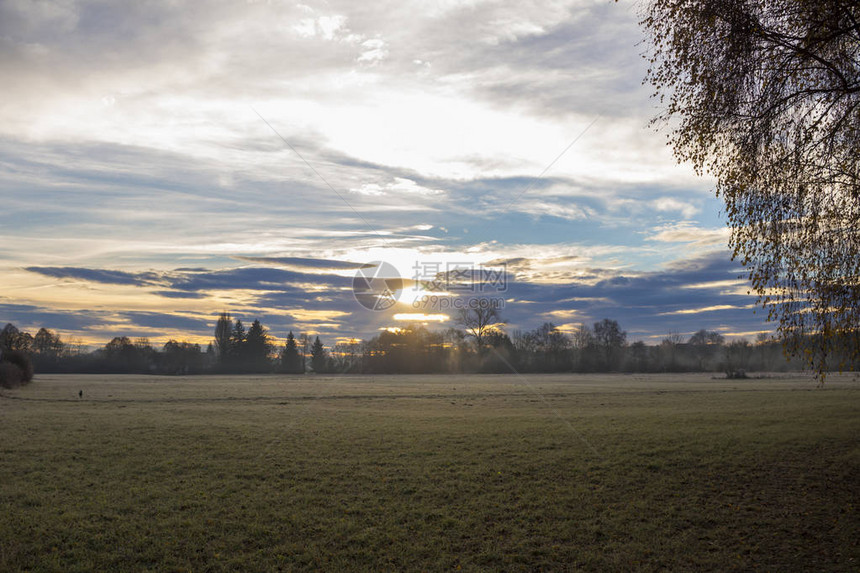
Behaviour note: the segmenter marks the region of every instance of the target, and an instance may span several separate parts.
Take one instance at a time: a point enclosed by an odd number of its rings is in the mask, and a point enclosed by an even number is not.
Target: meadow
[[[401,376],[212,376],[184,377],[41,375],[30,385],[0,396],[0,571],[237,571],[319,570],[332,571],[860,571],[860,381],[849,375],[831,376],[823,389],[805,375],[781,375],[758,380],[728,380],[688,375]]]

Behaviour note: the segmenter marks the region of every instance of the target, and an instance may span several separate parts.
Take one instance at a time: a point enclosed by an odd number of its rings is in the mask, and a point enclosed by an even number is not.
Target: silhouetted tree
[[[137,346],[126,336],[114,338],[103,347],[102,354],[104,358],[103,365],[104,370],[108,372],[118,373],[147,372],[147,357],[144,353],[144,348]]]
[[[733,253],[748,270],[752,287],[770,319],[779,319],[779,332],[788,352],[807,361],[822,380],[833,352],[860,358],[860,233],[860,4],[855,0],[717,0],[699,1],[651,0],[642,22],[652,39],[647,78],[666,107],[656,121],[671,124],[670,140],[678,159],[716,177],[717,191],[725,200]]]
[[[643,341],[636,341],[630,345],[629,349],[630,365],[631,369],[636,372],[645,372],[649,370],[648,362],[648,347]]]
[[[661,341],[660,348],[660,354],[662,361],[662,369],[672,372],[679,370],[677,355],[679,346],[682,344],[682,338],[680,334],[676,332],[671,332]]]
[[[749,362],[752,352],[752,348],[748,341],[744,339],[739,339],[733,341],[726,346],[725,351],[725,365],[724,369],[728,378],[746,378],[746,371],[749,367]]]
[[[246,341],[246,331],[240,319],[236,319],[231,332],[228,357],[228,367],[235,370],[243,370],[247,365],[247,356],[245,343]]]
[[[574,368],[582,372],[590,372],[596,370],[598,361],[598,357],[596,356],[594,334],[590,328],[584,324],[580,324],[574,331],[571,338],[572,351],[574,364]]]
[[[485,334],[484,338],[485,348],[491,349],[491,352],[486,353],[481,363],[481,371],[486,372],[511,372],[512,365],[517,362],[515,349],[511,339],[505,332],[497,328],[493,328]]]
[[[314,372],[319,373],[323,373],[328,371],[328,353],[320,340],[319,336],[317,336],[311,348],[310,355],[311,353],[311,367]]]
[[[307,370],[309,365],[309,352],[311,344],[310,336],[306,333],[301,333],[297,339],[298,347],[302,361],[304,370]]]
[[[478,304],[476,308],[466,308],[460,309],[456,317],[457,324],[463,327],[467,335],[474,338],[479,356],[482,355],[485,335],[497,324],[504,323],[497,309],[488,304]],[[478,301],[482,303],[489,303],[489,301]]]
[[[29,354],[33,340],[33,337],[28,333],[20,331],[17,327],[8,322],[0,333],[0,349],[24,352]]]
[[[330,367],[332,371],[339,373],[355,372],[361,370],[362,365],[363,343],[357,339],[353,339],[348,341],[335,344],[330,354]]]
[[[214,335],[215,350],[219,362],[222,366],[226,366],[229,361],[229,356],[231,352],[231,339],[233,332],[233,323],[230,314],[226,312],[222,312],[216,323]]]
[[[706,364],[715,358],[721,347],[724,342],[724,337],[716,331],[709,331],[702,329],[692,335],[688,342],[696,358],[699,372],[706,370]]]
[[[178,375],[179,374],[191,374],[201,371],[203,356],[199,344],[187,342],[178,342],[174,340],[169,340],[164,346],[160,357],[160,369],[162,373]]]
[[[304,373],[305,369],[304,361],[299,352],[297,343],[292,331],[290,331],[283,349],[280,356],[280,368],[281,372],[295,374]]]
[[[7,388],[14,388],[28,383],[32,380],[34,373],[32,364],[28,356],[23,352],[19,350],[11,350],[7,348],[0,351],[0,387]]]
[[[61,361],[68,352],[66,346],[62,341],[59,335],[43,327],[37,333],[33,339],[31,347],[32,357],[35,368],[42,372],[53,372],[59,370]]]
[[[594,342],[601,355],[604,369],[609,370],[617,370],[621,366],[620,362],[622,351],[626,344],[626,332],[621,330],[620,326],[616,320],[604,319],[594,324],[593,329]]]
[[[259,320],[254,320],[245,337],[244,348],[245,361],[247,369],[254,372],[266,372],[271,370],[271,363],[269,357],[271,350],[271,344],[267,329],[265,329]]]

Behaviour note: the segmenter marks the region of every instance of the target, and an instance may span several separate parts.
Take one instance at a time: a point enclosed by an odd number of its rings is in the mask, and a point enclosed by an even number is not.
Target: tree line
[[[218,317],[211,342],[204,348],[198,343],[170,340],[158,349],[146,338],[116,337],[97,350],[84,351],[80,344],[62,341],[60,335],[44,327],[33,336],[8,323],[0,333],[0,383],[10,387],[25,382],[34,370],[38,372],[189,374],[216,373],[436,373],[681,372],[704,371],[723,372],[730,377],[746,377],[746,372],[802,369],[802,360],[784,357],[780,341],[762,333],[753,343],[743,338],[728,343],[720,333],[703,329],[686,338],[672,332],[656,344],[627,341],[627,334],[615,320],[604,319],[591,325],[583,324],[568,334],[549,321],[532,330],[507,331],[495,311],[471,309],[457,317],[458,327],[435,331],[416,323],[382,332],[368,340],[354,340],[326,346],[319,336],[288,332],[285,343],[277,343],[258,319],[249,326],[225,312]],[[858,365],[842,363],[839,368],[855,369]]]

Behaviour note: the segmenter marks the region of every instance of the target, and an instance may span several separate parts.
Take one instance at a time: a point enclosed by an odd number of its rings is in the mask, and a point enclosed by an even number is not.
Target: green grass
[[[672,376],[250,377],[41,376],[29,387],[5,392],[0,400],[0,570],[54,571],[131,570],[183,571],[347,570],[744,571],[860,571],[858,500],[860,481],[860,382],[834,375],[823,390],[804,377],[732,382],[685,374]]]

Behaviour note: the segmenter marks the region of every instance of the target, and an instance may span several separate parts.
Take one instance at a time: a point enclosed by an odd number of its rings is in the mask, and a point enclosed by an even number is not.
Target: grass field
[[[860,571],[860,383],[849,376],[832,376],[823,390],[803,376],[741,381],[715,380],[708,375],[628,376],[559,376],[234,377],[42,376],[25,388],[3,392],[0,402],[0,570],[54,571],[131,570],[181,571],[283,570],[442,571],[631,571]]]

